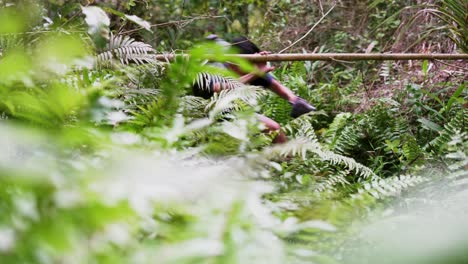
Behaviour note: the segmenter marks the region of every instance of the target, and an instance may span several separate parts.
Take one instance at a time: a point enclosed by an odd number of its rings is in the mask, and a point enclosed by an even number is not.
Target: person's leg
[[[274,139],[273,138],[273,143],[283,143],[287,142],[287,138],[285,134],[281,129],[280,125],[275,121],[263,115],[258,114],[257,116],[260,122],[261,122],[265,125],[266,129],[263,131],[269,133],[276,132],[278,133]]]
[[[302,115],[316,110],[316,109],[305,100],[294,94],[295,93],[282,84],[277,80],[270,74],[266,72],[266,75],[262,77],[258,77],[253,79],[248,82],[251,85],[257,86],[261,86],[269,89],[275,93],[282,98],[288,101],[292,106],[291,116],[294,118],[298,117]],[[230,64],[230,69],[237,73],[241,75],[246,75],[246,73],[242,72],[236,65]],[[265,65],[257,63],[256,66],[258,67],[262,67]]]
[[[270,74],[268,73],[263,77],[259,77],[249,82],[249,84],[256,86],[261,86],[271,90],[282,98],[286,100],[292,104],[296,101],[298,97],[293,93],[290,89],[283,85]]]
[[[302,115],[316,110],[316,108],[308,103],[307,101],[300,97],[295,95],[290,89],[283,85],[278,81],[272,77],[270,87],[268,88],[289,102],[292,106],[291,117],[296,118]]]
[[[297,100],[298,96],[295,95],[290,89],[283,85],[278,81],[276,79],[272,78],[270,86],[268,88],[278,95],[282,98],[286,100],[292,104]]]

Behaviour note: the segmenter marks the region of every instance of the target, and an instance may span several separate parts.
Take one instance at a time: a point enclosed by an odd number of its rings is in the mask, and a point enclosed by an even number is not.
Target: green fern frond
[[[423,156],[423,152],[421,148],[414,137],[410,135],[405,135],[404,140],[402,147],[402,151],[403,155],[408,162],[412,163],[417,160]]]
[[[391,79],[391,70],[393,67],[393,66],[391,62],[386,62],[382,63],[382,64],[380,68],[379,75],[380,76],[381,76],[384,82],[384,83],[388,83]]]
[[[133,119],[128,122],[139,127],[147,127],[155,125],[157,123],[157,119],[158,115],[161,111],[162,104],[161,100],[155,100],[150,103],[141,106],[137,106],[137,108],[138,109],[129,111],[133,116],[134,117]]]
[[[262,113],[271,118],[280,124],[285,124],[291,120],[291,115],[290,117],[291,110],[291,106],[289,102],[280,97],[275,94],[270,93],[261,103]]]
[[[286,157],[291,155],[296,156],[301,156],[304,160],[307,156],[307,152],[310,152],[316,155],[322,160],[326,161],[334,165],[344,165],[350,170],[354,171],[355,173],[363,178],[375,178],[377,177],[372,170],[365,166],[355,161],[354,159],[325,150],[324,151],[317,141],[311,141],[304,138],[299,138],[290,141],[284,144],[279,145],[279,144],[266,149],[263,152],[263,156],[268,159],[272,159],[279,156]]]
[[[367,193],[378,199],[384,198],[389,196],[393,196],[397,195],[407,188],[411,187],[426,181],[428,179],[418,176],[400,175],[402,176],[396,176],[384,179],[380,179],[372,180],[363,184],[363,188],[358,190],[358,195],[353,196],[356,198],[361,194]]]
[[[360,140],[363,136],[363,135],[360,129],[356,126],[352,124],[347,126],[346,126],[339,135],[334,142],[331,149],[336,152],[345,155],[350,155],[352,150],[356,148],[360,144]]]
[[[0,35],[0,57],[2,57],[5,52],[6,51],[13,48],[17,48],[23,46],[24,46],[24,40],[26,40],[22,37],[18,37],[20,36],[18,35],[10,34],[12,35]]]
[[[326,177],[321,177],[317,180],[320,181],[314,186],[314,190],[317,192],[323,192],[329,190],[335,190],[336,186],[339,185],[343,186],[345,185],[349,185],[350,183],[346,180],[346,176],[350,173],[348,170],[342,170],[330,175]]]
[[[117,60],[124,64],[128,64],[131,62],[138,64],[151,63],[156,63],[155,50],[148,44],[142,42],[134,41],[136,40],[127,36],[118,35],[120,36],[115,36],[111,34],[109,42],[104,50],[100,52],[97,56],[97,60],[100,65],[111,65]]]
[[[212,84],[217,83],[221,85],[222,89],[234,89],[245,85],[232,77],[217,75],[219,74],[215,74],[204,72],[200,72],[197,76],[194,82],[194,84],[198,86],[199,89],[204,90],[208,90],[212,89]]]
[[[233,110],[240,110],[242,105],[238,102],[242,102],[250,106],[255,107],[258,103],[258,99],[265,95],[265,90],[254,86],[249,86],[239,83],[237,89],[223,89],[220,93],[216,93],[211,97],[210,101],[206,107],[207,110],[209,110],[209,116],[212,118],[219,115],[219,114],[226,113]]]
[[[123,70],[125,74],[133,86],[138,88],[141,87],[159,87],[158,85],[163,77],[166,69],[166,63],[159,61],[153,61],[155,62],[136,65],[132,65],[132,67],[127,67]]]
[[[446,157],[455,158],[456,158],[456,160],[452,160],[453,163],[449,165],[450,174],[446,177],[449,178],[456,178],[464,176],[468,176],[468,169],[467,171],[468,165],[468,155],[464,152],[458,151],[460,152],[451,153]]]
[[[468,176],[468,133],[464,132],[458,132],[451,137],[451,141],[447,143],[448,151],[449,153],[445,155],[446,162],[448,163],[448,169],[451,173],[446,177],[454,179]]]
[[[305,138],[311,141],[316,141],[317,139],[314,128],[312,124],[312,120],[310,120],[314,117],[307,115],[303,115],[299,117],[290,121],[287,125],[283,127],[283,129],[287,134],[292,136],[294,138]]]
[[[446,124],[445,124],[443,129],[438,137],[434,139],[425,146],[424,146],[423,150],[427,151],[431,151],[437,154],[439,154],[447,148],[447,144],[452,140],[452,137],[458,133],[466,131],[466,124],[468,124],[468,109],[463,109],[458,112],[456,116]]]
[[[337,137],[336,135],[339,135],[342,129],[349,123],[349,119],[352,117],[352,113],[343,112],[345,113],[340,113],[336,115],[332,123],[330,124],[328,129],[325,134],[325,138],[326,142],[333,146],[336,141]]]
[[[185,96],[181,98],[180,103],[180,111],[184,116],[194,118],[200,118],[205,116],[206,114],[206,105],[208,104],[208,100],[200,97],[194,96]]]
[[[160,90],[147,88],[122,88],[124,89],[118,91],[122,96],[124,101],[125,101],[127,108],[128,109],[133,109],[140,105],[148,104],[156,100],[160,93]]]
[[[371,169],[357,162],[352,158],[337,154],[333,152],[329,151],[319,150],[317,150],[313,152],[316,154],[324,160],[328,161],[333,164],[336,165],[342,164],[349,168],[350,170],[354,170],[357,174],[364,178],[375,177],[377,177]]]
[[[327,142],[330,149],[337,152],[341,154],[350,154],[350,150],[354,148],[359,145],[359,140],[362,136],[361,130],[358,126],[351,121],[352,115],[351,113],[339,113],[330,125],[325,135],[325,141]]]
[[[369,128],[368,131],[372,133],[375,141],[374,143],[380,146],[384,146],[384,142],[389,141],[401,140],[402,135],[407,134],[408,130],[408,123],[403,119],[391,116],[369,116],[366,121],[370,123],[371,132]],[[382,118],[382,120],[378,119]],[[362,124],[365,125],[365,123]]]

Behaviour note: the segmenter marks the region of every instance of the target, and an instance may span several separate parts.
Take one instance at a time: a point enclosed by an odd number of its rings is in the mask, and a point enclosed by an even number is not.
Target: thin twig
[[[164,22],[165,23],[152,24],[151,27],[161,27],[163,26],[183,24],[183,23],[187,24],[197,20],[208,19],[227,18],[224,16],[202,16],[200,17],[195,17],[188,19],[174,21]],[[121,33],[122,34],[129,34],[143,29],[145,28],[142,27],[138,28],[126,31]]]
[[[336,2],[329,10],[326,14],[325,14],[310,28],[308,32],[307,32],[300,38],[287,47],[278,52],[280,54],[282,53],[296,44],[302,40],[313,31],[318,24],[334,9],[336,5]]]
[[[68,23],[72,20],[79,15],[80,15],[83,13],[78,11],[73,15],[72,16],[72,17],[63,23],[60,27],[62,28]],[[89,3],[84,6],[84,7],[88,7],[90,5]]]
[[[452,67],[460,69],[464,71],[468,70],[466,68],[451,64],[444,62],[440,60],[436,59],[436,61],[442,64]]]

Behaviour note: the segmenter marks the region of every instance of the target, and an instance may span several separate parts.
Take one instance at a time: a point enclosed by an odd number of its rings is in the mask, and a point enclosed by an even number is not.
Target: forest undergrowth
[[[138,1],[98,1],[93,5],[72,1],[0,1],[0,237],[0,263],[378,263],[465,263],[468,257],[466,191],[468,175],[466,61],[356,62],[283,62],[273,74],[297,94],[313,103],[319,110],[294,119],[290,117],[291,105],[269,91],[237,82],[235,74],[206,65],[206,60],[232,61],[248,72],[253,66],[245,60],[226,56],[232,51],[214,44],[189,40],[197,33],[200,40],[206,32],[191,31],[185,39],[172,28],[160,33],[151,25],[156,23]],[[463,15],[463,1],[432,1],[426,6],[403,7],[397,12],[386,1],[368,1],[367,5],[355,7],[376,11],[360,22],[361,27],[352,32],[353,25],[343,25],[343,31],[325,30],[331,19],[349,11],[341,1],[336,13],[317,29],[316,42],[304,43],[303,52],[318,44],[316,52],[401,49],[405,42],[413,49],[448,52],[466,52]],[[254,13],[266,7],[265,20],[274,15],[270,22],[246,32],[270,48],[276,47],[268,41],[291,35],[298,22],[292,14],[319,13],[320,9],[302,2],[279,1],[277,6],[250,3],[246,6]],[[191,95],[192,82],[203,72],[209,78],[220,75],[234,88],[205,99]],[[275,134],[265,134],[256,117],[258,111],[280,123],[289,140],[286,144],[271,144]],[[157,50],[180,45],[190,57],[167,62],[155,60]],[[189,3],[183,11],[171,9],[166,1],[147,1],[154,12],[169,10],[164,19],[197,9]],[[228,28],[233,31],[239,24],[256,25],[262,21],[243,21],[241,0],[238,6],[225,3],[238,19]],[[421,19],[429,23],[423,29],[417,22]],[[360,20],[355,10],[351,22]],[[277,30],[289,24],[286,30],[274,35]],[[284,13],[289,4],[292,11]]]

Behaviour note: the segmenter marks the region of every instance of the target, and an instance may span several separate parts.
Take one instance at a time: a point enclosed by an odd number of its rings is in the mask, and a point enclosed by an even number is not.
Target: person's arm
[[[272,91],[284,99],[291,103],[294,103],[297,99],[298,98],[292,91],[277,80],[276,79],[272,79],[271,84],[269,87]],[[258,54],[266,56],[267,55],[272,53],[268,51],[267,51],[260,51]],[[261,67],[263,66],[267,68],[266,63],[265,63],[260,66]]]
[[[276,68],[274,67],[270,67],[265,65],[265,67],[259,68],[258,67],[258,71],[257,71],[240,76],[239,80],[243,83],[248,83],[254,80],[263,76],[267,73],[274,70]]]
[[[272,91],[278,95],[282,98],[286,100],[291,103],[294,103],[297,99],[298,98],[289,88],[285,86],[277,80],[275,79],[273,79],[269,88]]]
[[[246,84],[264,76],[275,69],[275,67],[269,66],[265,63],[256,63],[255,66],[256,66],[254,72],[249,73],[245,74],[239,69],[237,65],[232,64],[229,68],[240,75],[241,75],[238,80],[242,83]],[[228,88],[224,86],[223,83],[212,83],[213,92],[218,93],[222,90]],[[257,54],[263,55],[267,55],[271,53],[268,51],[261,51]]]
[[[244,84],[256,79],[258,76],[252,73],[250,73],[239,77],[239,81]],[[217,82],[212,84],[213,90],[216,93],[222,92],[220,91],[229,88],[227,87],[222,83]]]
[[[244,84],[251,82],[260,77],[260,75],[263,75],[270,71],[271,71],[275,68],[273,67],[266,67],[263,69],[258,70],[260,71],[255,71],[254,73],[250,73],[246,74],[243,75],[238,78],[239,81]],[[217,93],[226,88],[222,83],[214,83],[213,86],[213,91]]]
[[[244,83],[248,83],[254,80],[263,76],[267,73],[272,71],[276,68],[274,67],[268,66],[265,64],[261,64],[263,65],[257,65],[257,70],[251,73],[246,74],[239,77],[240,82]]]

